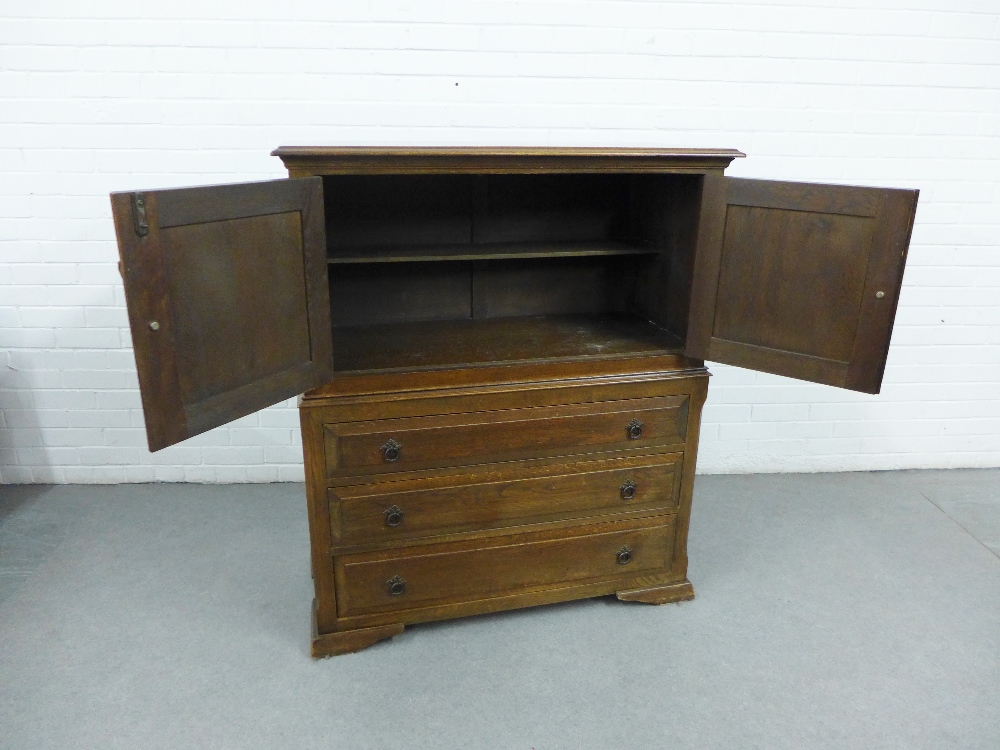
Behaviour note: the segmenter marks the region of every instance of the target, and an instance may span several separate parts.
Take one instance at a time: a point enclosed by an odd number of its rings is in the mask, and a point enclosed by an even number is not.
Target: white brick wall
[[[146,450],[107,195],[109,191],[262,179],[284,174],[269,150],[280,144],[472,144],[712,146],[741,148],[750,156],[730,168],[733,175],[921,188],[921,199],[883,392],[877,398],[717,365],[706,412],[700,468],[704,472],[822,470],[1000,465],[1000,8],[995,0],[853,0],[637,2],[479,2],[475,0],[384,0],[210,3],[183,0],[150,4],[33,0],[0,6],[0,482],[273,481],[302,478],[297,416],[291,401],[151,456]]]

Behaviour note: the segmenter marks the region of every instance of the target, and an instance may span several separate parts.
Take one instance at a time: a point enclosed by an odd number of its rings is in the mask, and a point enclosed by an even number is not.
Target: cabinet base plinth
[[[385,626],[313,635],[311,654],[313,658],[321,658],[360,651],[380,641],[391,638],[402,633],[404,629],[404,624],[394,624]]]
[[[677,583],[656,587],[616,592],[616,597],[622,601],[635,601],[652,604],[663,604],[694,599],[695,594],[692,584],[687,579]]]
[[[400,634],[404,631],[405,627],[402,623],[393,624],[375,627],[341,631],[322,634],[318,633],[316,617],[316,603],[314,599],[313,605],[312,628],[312,641],[311,656],[316,659],[360,651],[380,641],[388,639]]]

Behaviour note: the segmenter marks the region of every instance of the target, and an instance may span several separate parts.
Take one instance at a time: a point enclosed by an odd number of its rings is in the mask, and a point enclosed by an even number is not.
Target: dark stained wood
[[[491,462],[548,455],[559,456],[605,450],[646,449],[651,446],[674,445],[684,440],[685,397],[664,396],[618,401],[423,417],[375,420],[327,426],[326,451],[328,476],[343,476],[397,472],[429,467]],[[396,459],[389,461],[384,458],[383,447],[391,440],[402,446]],[[628,427],[634,419],[641,422],[641,435],[635,439],[629,437]]]
[[[472,239],[472,177],[467,175],[369,175],[328,176],[324,178],[324,188],[328,234],[327,239],[331,257],[390,246],[410,246],[468,244]]]
[[[151,447],[166,445],[311,386],[300,406],[314,586],[313,656],[348,653],[401,633],[407,624],[611,594],[625,601],[660,603],[691,598],[687,546],[701,413],[707,392],[706,358],[874,392],[881,381],[917,192],[725,179],[723,169],[740,152],[720,149],[280,148],[291,176],[323,176],[315,180],[147,193],[150,234],[136,237],[129,193],[112,196]],[[383,449],[392,439],[402,446],[398,460],[386,461]],[[632,418],[643,422],[642,438],[630,439],[625,429]],[[397,597],[387,587],[397,574],[407,583]],[[395,507],[402,513],[390,527],[385,511]],[[637,486],[634,499],[621,494],[629,480]]]
[[[149,233],[138,237],[133,225],[131,192],[111,195],[150,450],[158,450],[302,392],[327,380],[332,374],[330,311],[326,273],[322,186],[316,179],[144,192]]]
[[[355,652],[366,648],[380,641],[391,638],[402,633],[405,626],[401,624],[394,624],[336,632],[323,632],[319,630],[316,614],[316,603],[314,599],[311,657],[315,659]]]
[[[413,392],[425,389],[465,389],[486,386],[497,386],[529,392],[543,383],[565,377],[567,372],[566,360],[558,359],[527,362],[503,363],[498,365],[427,370],[403,370],[387,372],[339,372],[327,383],[306,393],[304,397],[311,405],[321,405],[335,399],[339,402],[345,398],[382,399],[387,395]],[[572,360],[574,379],[597,378],[606,383],[612,383],[621,378],[626,379],[638,373],[654,373],[659,381],[683,379],[695,375],[708,374],[702,361],[689,358],[681,354],[637,354],[614,358],[576,358]]]
[[[792,210],[813,213],[874,218],[878,213],[881,197],[878,189],[861,188],[850,186],[809,183],[785,182],[755,179],[727,178],[727,205],[754,208],[769,208],[781,211]]]
[[[166,254],[167,273],[172,281],[172,329],[182,393],[187,401],[200,402],[311,361],[309,322],[300,212],[295,211],[243,218],[175,226],[170,233],[171,250]],[[282,336],[271,334],[278,320],[282,325]],[[213,321],[211,334],[202,321]]]
[[[529,263],[517,260],[501,260],[485,262],[479,274],[484,279],[477,289],[479,303],[476,313],[483,318],[520,318],[528,316],[558,316],[565,321],[570,316],[588,315],[598,319],[610,319],[613,314],[619,319],[631,307],[634,266],[631,258],[575,257],[540,258]],[[537,353],[542,356],[554,356],[546,350],[544,342],[539,342]]]
[[[812,356],[804,353],[773,348],[713,337],[711,341],[711,356],[713,360],[730,364],[738,363],[742,366],[764,372],[770,372],[809,381],[834,385],[845,384],[850,363],[841,360]]]
[[[686,580],[688,563],[687,544],[697,460],[702,410],[707,397],[708,385],[708,377],[690,379],[688,387],[689,396],[686,402],[687,410],[685,416],[685,435],[686,441],[681,474],[681,482],[675,528],[674,552],[671,570],[671,581]]]
[[[695,595],[692,584],[686,580],[680,582],[643,589],[637,589],[616,592],[616,597],[622,601],[634,601],[658,605],[693,599]]]
[[[702,183],[701,175],[643,175],[635,177],[632,184],[633,236],[640,245],[649,247],[657,253],[655,259],[638,267],[635,279],[635,312],[682,337],[687,330],[692,270],[697,232]]]
[[[552,315],[630,313],[682,334],[690,285],[690,271],[701,181],[698,176],[663,174],[523,174],[325,175],[334,326]],[[414,264],[410,269],[390,268],[401,263]],[[343,370],[344,357],[337,356],[338,368]]]
[[[338,371],[441,368],[563,358],[621,357],[625,355],[654,355],[679,352],[682,346],[676,337],[660,328],[632,316],[612,315],[555,315],[520,317],[361,326],[337,329],[336,366]]]
[[[869,259],[858,326],[846,380],[846,387],[870,393],[878,393],[882,382],[916,210],[919,194],[917,190],[882,191],[879,220],[876,226],[872,245],[874,250]],[[877,296],[880,291],[885,295],[881,299]]]
[[[402,633],[406,627],[402,624],[386,625],[327,633],[315,633],[313,638],[311,656],[316,659],[357,652],[373,645],[378,642],[389,639]]]
[[[418,383],[423,387],[394,391],[374,390],[368,393],[345,393],[339,396],[311,395],[303,398],[303,405],[314,410],[323,424],[372,422],[417,417],[437,417],[493,412],[500,414],[482,414],[485,424],[513,410],[534,410],[519,413],[545,415],[539,408],[584,405],[633,403],[639,400],[672,397],[679,405],[679,435],[685,435],[692,410],[685,405],[692,391],[701,392],[700,383],[708,376],[705,369],[683,372],[657,372],[658,358],[649,358],[647,368],[624,369],[613,375],[593,374],[586,360],[563,362],[558,366],[563,377],[549,378],[550,370],[529,378],[533,368],[528,365],[510,366],[507,379],[500,382],[450,388],[452,370],[410,374],[420,376],[409,380],[412,385]],[[661,452],[644,450],[639,439],[638,453]],[[330,484],[351,484],[357,481],[334,481]]]
[[[566,582],[561,585],[552,585],[536,587],[465,600],[451,601],[409,609],[381,611],[368,614],[344,616],[338,622],[345,629],[374,627],[394,623],[401,623],[405,625],[462,617],[616,594],[620,590],[644,589],[674,583],[670,573],[660,570],[647,570],[631,575],[594,579],[584,582]],[[625,617],[629,616],[623,607],[621,614]]]
[[[664,262],[669,264],[667,291],[665,295],[665,310],[661,316],[650,317],[667,329],[682,337],[686,334],[689,323],[695,254],[704,178],[700,175],[674,178],[668,182],[666,201],[669,208],[667,214],[667,234],[664,244]]]
[[[916,191],[911,191],[729,179],[726,184],[727,205],[724,236],[718,248],[698,246],[709,255],[702,262],[696,282],[700,304],[714,300],[710,327],[701,319],[690,327],[685,351],[692,355],[797,378],[869,392],[879,390],[916,199]]]
[[[305,482],[310,540],[311,564],[314,589],[313,612],[313,630],[314,656],[316,651],[317,634],[329,633],[337,628],[336,604],[334,595],[335,585],[329,554],[332,544],[330,506],[325,500],[325,472],[324,430],[321,410],[301,408],[299,412],[304,456]]]
[[[724,169],[733,159],[746,155],[733,149],[580,148],[472,147],[447,148],[431,147],[312,147],[284,146],[271,153],[281,158],[291,176],[347,174],[440,174],[579,173],[702,172],[708,169]]]
[[[526,262],[518,259],[442,262],[332,265],[329,272],[334,328],[429,321],[542,316],[560,316],[564,323],[570,320],[565,316],[587,314],[609,321],[632,308],[634,279],[643,273],[642,261],[631,257],[543,257]],[[337,347],[337,369],[352,369],[351,340]],[[445,348],[430,355],[451,358],[456,353],[452,341],[440,342]],[[635,330],[651,327],[641,316],[628,316]],[[533,352],[536,357],[553,356],[540,347]],[[564,325],[558,339],[564,340],[569,330]]]
[[[468,320],[472,314],[472,264],[467,262],[425,262],[401,264],[360,264],[331,266],[330,275],[331,314],[335,329],[335,366],[338,370],[352,369],[354,341],[350,332],[342,333],[343,328],[355,326],[375,326],[390,324],[387,330],[394,330],[398,325],[424,321]]]
[[[687,333],[684,342],[684,353],[693,358],[703,360],[708,357],[716,306],[719,278],[721,271],[722,249],[726,215],[726,189],[727,179],[721,169],[704,174],[702,181],[691,286]]]
[[[522,259],[557,257],[612,256],[625,255],[647,255],[656,252],[652,247],[617,241],[560,241],[545,242],[522,242],[471,244],[434,244],[414,245],[404,244],[388,246],[354,247],[339,249],[329,257],[329,264],[358,264],[405,263],[435,261]]]
[[[731,204],[727,213],[726,229],[713,338],[842,362],[848,361],[853,343],[872,234],[872,222],[862,217],[800,210],[747,207]]]
[[[474,219],[475,243],[528,243],[610,241],[624,239],[628,233],[630,175],[613,174],[509,174],[488,176],[485,180],[485,196]]]
[[[602,404],[677,398],[676,433],[670,445],[629,452],[598,444],[586,458],[570,459],[554,457],[498,461],[495,454],[470,463],[449,449],[438,468],[379,473],[366,468],[352,477],[329,478],[330,457],[309,449],[310,504],[322,502],[324,509],[311,509],[310,518],[314,544],[327,544],[314,555],[318,610],[335,613],[318,634],[360,631],[359,639],[374,633],[367,628],[395,626],[600,595],[640,591],[648,600],[690,596],[690,586],[685,584],[687,570],[686,541],[700,411],[708,381],[703,370],[674,370],[668,356],[600,362],[579,360],[541,365],[508,365],[483,372],[485,380],[469,380],[470,369],[342,376],[302,401],[303,421],[314,437],[316,427],[357,433],[359,424],[392,423],[443,427],[442,420],[479,421],[486,426],[511,418],[511,413],[601,410]],[[625,565],[597,578],[575,579],[572,570],[592,570],[608,563],[594,560],[584,551],[596,527],[629,529],[658,527],[669,518],[669,529],[656,533],[652,545],[644,541],[643,559],[652,551],[657,563],[654,567]],[[380,566],[388,560],[417,561],[411,571],[434,571],[439,552],[447,556],[449,573],[431,573],[430,585],[444,588],[445,596],[385,607],[371,603],[386,590]],[[643,508],[643,494],[636,496],[636,510],[615,512],[613,504],[629,505],[618,497],[609,508],[594,492],[613,492],[619,478],[608,466],[665,467],[668,456],[681,458],[670,478],[647,476],[653,505]],[[372,528],[365,508],[384,522],[381,500],[397,502],[405,513],[403,523],[432,524],[395,541]],[[515,563],[519,549],[538,542],[541,553],[529,563]],[[368,563],[345,570],[344,559]],[[358,591],[366,598],[355,608]],[[378,391],[382,381],[393,390]],[[370,582],[384,587],[372,593]]]
[[[557,532],[523,533],[513,537],[429,545],[412,550],[394,550],[341,555],[333,558],[337,581],[338,612],[347,616],[431,606],[445,601],[456,602],[516,591],[661,570],[670,562],[673,516],[657,516],[646,520],[583,525],[571,536]],[[405,581],[405,591],[399,595],[390,594],[386,583],[398,577]],[[630,550],[630,562],[621,565],[617,555],[624,546]]]
[[[660,454],[649,456],[603,459],[558,465],[538,465],[466,475],[439,476],[423,479],[338,487],[329,490],[334,545],[342,546],[391,542],[428,536],[592,516],[654,511],[675,512],[680,490],[681,454]],[[399,509],[394,518],[388,518],[392,508]],[[627,483],[632,483],[628,493],[622,495]]]
[[[492,265],[488,260],[479,259],[471,262],[471,279],[470,292],[471,296],[470,317],[475,320],[490,318],[491,269]]]
[[[161,229],[260,217],[275,213],[313,211],[312,220],[317,219],[323,215],[322,183],[312,179],[297,180],[280,180],[147,191],[156,200],[157,216],[156,226]],[[313,238],[321,241],[325,238],[321,235]]]

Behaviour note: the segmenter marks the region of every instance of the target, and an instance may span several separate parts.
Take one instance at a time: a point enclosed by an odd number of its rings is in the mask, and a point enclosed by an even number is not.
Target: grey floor
[[[699,596],[691,602],[658,607],[600,599],[422,626],[358,654],[313,662],[308,655],[311,583],[302,485],[210,486],[0,487],[0,748],[346,748],[700,748],[999,748],[1000,736],[1000,470],[698,477],[692,528],[690,575]]]

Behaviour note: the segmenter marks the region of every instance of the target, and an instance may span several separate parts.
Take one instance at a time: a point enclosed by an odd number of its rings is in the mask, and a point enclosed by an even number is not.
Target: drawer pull
[[[393,504],[390,508],[386,509],[383,513],[385,517],[385,525],[389,527],[397,527],[401,525],[403,520],[404,514],[403,510]]]
[[[617,563],[621,565],[625,565],[631,562],[632,558],[632,551],[627,545],[623,545],[618,551],[616,555]]]
[[[631,501],[636,497],[637,485],[633,480],[629,479],[624,482],[620,487],[620,495],[623,501]]]
[[[406,581],[396,574],[393,578],[386,582],[387,591],[390,596],[400,596],[404,594],[406,589]]]
[[[381,448],[384,460],[387,462],[395,462],[400,458],[402,445],[393,439],[389,439]]]
[[[632,440],[638,439],[642,437],[644,424],[637,418],[633,418],[627,425],[627,430],[628,438]]]

